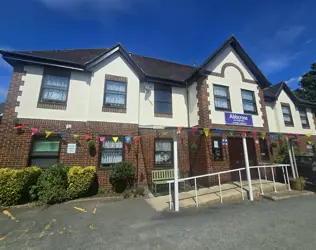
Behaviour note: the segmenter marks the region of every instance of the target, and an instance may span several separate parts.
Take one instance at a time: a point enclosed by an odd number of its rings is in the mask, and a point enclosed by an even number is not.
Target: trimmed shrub
[[[38,194],[38,198],[40,202],[47,204],[53,204],[62,202],[68,200],[67,193],[67,189],[68,185],[67,178],[67,174],[69,167],[63,164],[55,164],[55,165],[45,170],[39,178],[37,184],[37,188],[36,187],[33,189],[37,189]]]
[[[33,167],[29,167],[17,170],[5,168],[6,169],[0,169],[0,204],[6,206],[14,205],[19,204],[30,201],[30,191],[32,186],[36,184],[38,179],[41,174],[41,169],[37,167],[31,166]]]
[[[67,190],[68,198],[73,199],[81,197],[87,196],[91,190],[91,189],[96,181],[96,167],[92,166],[86,167],[75,166],[71,167],[67,175],[68,181],[68,186]]]
[[[135,172],[134,174],[134,169],[133,165],[129,162],[122,162],[114,165],[110,177],[110,182],[113,187],[115,191],[115,192],[120,193],[124,192],[125,189],[130,187],[133,186]]]

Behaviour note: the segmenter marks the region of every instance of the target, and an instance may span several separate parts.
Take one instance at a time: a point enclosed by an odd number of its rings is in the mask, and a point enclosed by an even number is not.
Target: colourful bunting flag
[[[220,129],[215,129],[216,133],[220,135],[222,134],[222,130]]]
[[[168,135],[168,132],[161,132],[160,135],[164,136]]]
[[[32,136],[38,132],[38,129],[37,128],[33,128],[31,129],[32,133]]]
[[[141,137],[142,136],[135,136],[134,138],[135,142],[139,141]]]
[[[312,141],[307,141],[310,146],[312,143]]]
[[[246,131],[242,131],[242,135],[246,135],[248,133]]]
[[[233,130],[230,130],[229,133],[230,136],[233,136],[234,132]]]
[[[313,135],[310,133],[306,134],[307,137],[309,138]]]
[[[192,132],[195,133],[198,131],[198,127],[192,127]]]
[[[266,132],[262,132],[261,134],[261,138],[264,140],[266,136]]]
[[[60,136],[61,138],[62,136],[62,138],[66,136],[66,134],[65,133],[61,133]]]
[[[278,135],[281,140],[283,136],[283,133],[279,133]]]
[[[177,132],[179,135],[183,127],[181,126],[180,125],[177,129]]]
[[[204,128],[203,130],[205,134],[206,137],[208,137],[209,133],[209,128]]]
[[[87,136],[85,137],[86,141],[88,141],[92,139],[92,137],[91,136]]]
[[[16,129],[21,129],[25,126],[21,125],[17,125],[13,127]]]
[[[99,138],[100,142],[104,142],[105,141],[105,137],[101,137]]]
[[[52,132],[50,131],[45,131],[46,136],[44,137],[47,138],[51,135]]]
[[[75,134],[73,134],[73,136],[75,139],[79,138],[79,135]]]
[[[116,142],[118,141],[119,137],[112,137],[113,141]]]
[[[257,132],[256,131],[252,131],[251,133],[253,137],[256,137]]]
[[[130,136],[126,136],[125,139],[126,143],[130,143],[131,137]]]
[[[271,139],[274,140],[275,140],[275,134],[274,133],[270,133]]]
[[[299,139],[299,134],[297,132],[295,135],[296,139]]]

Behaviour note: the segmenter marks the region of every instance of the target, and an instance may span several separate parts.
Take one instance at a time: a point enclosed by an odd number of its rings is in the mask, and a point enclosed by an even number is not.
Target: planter
[[[290,179],[290,183],[291,189],[299,191],[303,191],[305,186],[305,180],[301,178],[297,178],[299,179]]]
[[[124,180],[125,181],[120,181],[116,182],[114,187],[113,187],[115,192],[118,193],[122,193],[126,190],[127,186],[127,182]]]

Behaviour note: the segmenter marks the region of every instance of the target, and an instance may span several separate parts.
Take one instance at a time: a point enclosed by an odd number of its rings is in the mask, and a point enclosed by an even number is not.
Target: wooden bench
[[[157,185],[167,184],[168,181],[174,179],[174,170],[172,169],[167,169],[163,170],[153,170],[152,173],[152,181],[153,189],[156,195],[157,191]],[[180,179],[180,174],[179,177]]]

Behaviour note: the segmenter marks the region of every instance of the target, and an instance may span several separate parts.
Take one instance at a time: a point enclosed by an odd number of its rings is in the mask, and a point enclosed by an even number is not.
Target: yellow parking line
[[[52,224],[56,223],[56,219],[54,219],[48,223],[45,227],[45,228],[41,233],[39,237],[40,238],[42,238],[47,230],[49,230],[49,228],[50,228]]]
[[[19,222],[15,219],[17,218],[13,216],[8,210],[4,210],[3,213],[3,214],[7,216],[12,220],[16,220],[14,221]]]
[[[75,209],[82,212],[87,212],[85,209],[77,207],[72,207]]]
[[[97,208],[94,208],[93,212],[91,213],[96,214]]]
[[[0,238],[0,242],[1,241],[7,238],[11,233],[11,232],[7,234]]]

